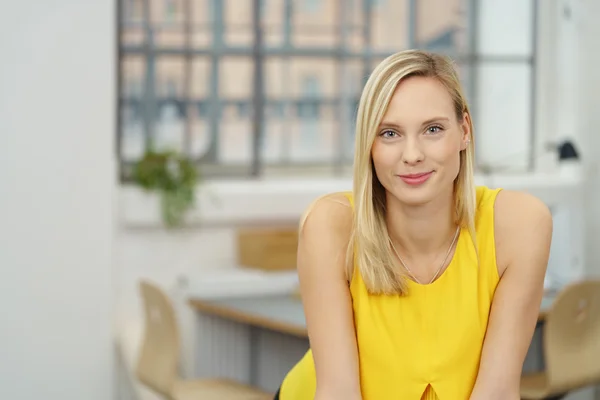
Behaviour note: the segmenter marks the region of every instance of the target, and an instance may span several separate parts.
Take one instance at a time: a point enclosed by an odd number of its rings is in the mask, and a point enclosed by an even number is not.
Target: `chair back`
[[[174,309],[168,296],[157,286],[147,281],[140,281],[140,292],[143,304],[145,320],[145,326],[142,344],[136,370],[136,375],[141,382],[165,397],[170,398],[173,385],[178,378],[178,369],[180,350],[179,333]]]
[[[553,393],[564,392],[594,384],[600,382],[600,280],[586,280],[569,285],[559,293],[547,315],[543,331],[543,343],[548,383]]]

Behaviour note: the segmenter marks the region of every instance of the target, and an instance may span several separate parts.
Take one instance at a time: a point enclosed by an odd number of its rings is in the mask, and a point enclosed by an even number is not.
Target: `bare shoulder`
[[[328,236],[333,235],[341,240],[348,239],[351,232],[353,217],[352,207],[348,198],[344,193],[338,192],[323,196],[315,200],[306,210],[300,226],[301,238],[325,235]]]
[[[349,200],[345,193],[341,192],[337,192],[325,195],[318,198],[311,203],[305,212],[305,220],[310,216],[319,220],[321,219],[330,220],[333,222],[337,221],[340,216],[345,219],[352,218],[352,208]],[[335,215],[331,215],[332,212]]]
[[[506,266],[522,253],[524,247],[528,246],[532,248],[540,247],[542,252],[550,246],[553,226],[551,213],[546,204],[536,197],[526,192],[507,190],[503,190],[498,193],[494,207],[494,224],[497,260],[501,275]]]
[[[495,216],[495,225],[502,229],[502,234],[507,229],[509,234],[513,230],[528,229],[532,227],[541,225],[547,229],[551,228],[552,222],[552,217],[549,208],[538,198],[526,192],[507,190],[503,190],[498,193],[494,208]]]
[[[349,200],[344,193],[332,193],[316,199],[307,209],[301,221],[300,226],[298,249],[298,268],[301,276],[306,268],[322,268],[320,262],[302,262],[308,258],[315,259],[329,260],[329,265],[334,267],[334,271],[329,271],[338,276],[347,276],[347,269],[346,256],[352,230],[353,220],[353,211]]]

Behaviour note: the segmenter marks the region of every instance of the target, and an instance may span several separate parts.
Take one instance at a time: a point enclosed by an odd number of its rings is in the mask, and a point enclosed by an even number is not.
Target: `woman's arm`
[[[552,232],[552,217],[547,207],[539,200],[525,193],[506,191],[501,191],[498,195],[495,206],[495,225],[496,257],[501,278],[496,290],[493,301],[477,379],[470,400],[519,400],[520,379],[523,365],[535,328],[543,295],[543,286],[549,255]]]
[[[333,194],[317,200],[308,212],[300,231],[298,250],[298,269],[301,291],[307,323],[308,334],[316,369],[316,393],[315,400],[361,400],[359,379],[357,345],[353,319],[352,302],[347,277],[345,272],[346,254],[352,227],[352,209],[346,197],[342,194]]]

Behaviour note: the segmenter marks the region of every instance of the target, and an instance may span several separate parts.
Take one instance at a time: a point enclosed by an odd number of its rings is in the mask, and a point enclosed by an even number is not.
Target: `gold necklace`
[[[445,265],[446,262],[459,235],[460,227],[457,227],[454,237],[452,241],[440,266],[433,277],[428,284],[434,283],[433,282],[437,277],[440,272]],[[419,284],[422,284],[415,276],[399,254],[390,237],[390,243],[396,255],[400,261],[402,265],[407,271],[415,282]]]

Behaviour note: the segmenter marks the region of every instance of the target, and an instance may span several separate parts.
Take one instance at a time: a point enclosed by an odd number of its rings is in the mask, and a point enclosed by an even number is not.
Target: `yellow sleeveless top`
[[[406,296],[370,295],[356,267],[350,284],[359,357],[360,382],[363,400],[401,399],[406,400],[465,400],[469,398],[476,379],[493,296],[499,280],[495,251],[494,228],[494,201],[500,189],[477,187],[476,231],[477,252],[468,229],[462,229],[451,263],[439,278],[431,284],[421,285],[409,279],[409,291]],[[310,350],[288,374],[281,385],[280,400],[312,400],[315,394],[316,376],[312,354]]]

